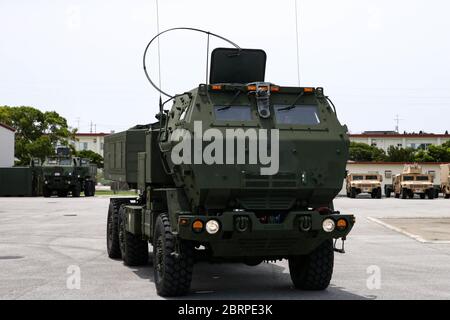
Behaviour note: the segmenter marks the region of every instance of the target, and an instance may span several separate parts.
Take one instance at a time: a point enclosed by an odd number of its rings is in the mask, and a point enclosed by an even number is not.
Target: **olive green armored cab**
[[[70,150],[67,148],[58,148],[56,156],[48,157],[42,165],[42,188],[44,197],[50,197],[55,194],[59,197],[67,197],[69,193],[74,197],[80,197],[82,191],[87,198],[95,195],[95,185],[97,169],[96,165],[90,163],[89,160],[70,156]]]
[[[345,251],[335,247],[334,240],[345,240],[356,220],[353,215],[334,211],[333,201],[339,192],[346,174],[349,144],[346,127],[339,123],[336,112],[322,88],[286,87],[264,82],[266,55],[262,50],[215,49],[211,58],[210,85],[202,84],[187,93],[176,96],[170,109],[157,114],[158,122],[147,126],[140,126],[105,138],[105,174],[109,179],[125,182],[141,191],[138,198],[111,199],[107,220],[107,249],[110,258],[123,260],[129,267],[148,263],[148,243],[153,246],[154,279],[158,294],[165,296],[176,296],[188,294],[195,263],[199,261],[244,263],[254,266],[263,262],[288,259],[291,278],[296,288],[307,290],[323,290],[327,288],[332,277],[335,251]],[[237,290],[243,284],[235,284]]]

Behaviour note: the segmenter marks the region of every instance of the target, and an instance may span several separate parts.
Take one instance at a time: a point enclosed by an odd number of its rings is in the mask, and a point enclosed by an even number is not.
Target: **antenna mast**
[[[159,80],[159,85],[160,89],[162,87],[161,82],[162,84],[161,75],[161,55],[160,44],[160,40],[158,37],[157,41],[158,51],[158,62]],[[157,30],[157,34],[161,33],[160,32],[160,28],[159,9],[159,2],[158,0],[154,0],[156,1],[156,16]],[[161,93],[160,95],[160,101],[161,99]]]
[[[295,17],[296,31],[296,35],[297,55],[297,70],[298,84],[299,88],[301,86],[300,69],[300,52],[299,33],[298,5],[297,1],[299,0],[294,0],[295,4]]]
[[[394,119],[396,123],[396,128],[395,130],[398,134],[399,132],[399,127],[400,121],[404,120],[402,119],[400,119],[398,114],[397,116],[396,114],[396,118]]]

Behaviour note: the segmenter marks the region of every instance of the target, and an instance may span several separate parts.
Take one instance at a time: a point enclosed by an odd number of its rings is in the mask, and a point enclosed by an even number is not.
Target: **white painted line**
[[[450,244],[450,241],[433,241],[427,240],[419,236],[408,232],[400,228],[393,226],[382,221],[378,219],[370,217],[366,218],[371,221],[381,225],[393,231],[395,231],[402,234],[407,236],[421,243],[434,244]],[[385,218],[388,219],[390,218]]]

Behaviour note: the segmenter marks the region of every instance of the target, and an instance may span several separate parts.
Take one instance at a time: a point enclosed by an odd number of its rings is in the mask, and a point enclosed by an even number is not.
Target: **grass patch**
[[[132,191],[121,191],[114,193],[113,191],[105,190],[97,190],[96,192],[96,196],[138,196],[138,194],[136,192]]]

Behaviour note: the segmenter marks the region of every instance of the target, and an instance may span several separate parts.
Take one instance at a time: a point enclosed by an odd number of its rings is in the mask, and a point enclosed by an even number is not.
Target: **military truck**
[[[122,259],[129,267],[148,263],[148,243],[153,246],[154,279],[157,293],[162,296],[181,296],[189,292],[194,264],[199,261],[244,263],[253,266],[266,262],[288,259],[291,278],[296,288],[310,290],[323,290],[327,288],[332,276],[335,251],[344,252],[343,248],[337,248],[336,241],[341,238],[343,243],[355,223],[355,216],[334,211],[333,201],[342,187],[349,150],[348,128],[340,124],[334,107],[321,88],[278,86],[264,81],[266,54],[262,50],[219,48],[212,52],[209,84],[202,84],[190,91],[171,98],[173,104],[170,110],[164,110],[161,103],[156,123],[135,127],[125,132],[114,134],[105,138],[105,177],[111,180],[125,182],[141,191],[138,198],[111,198],[107,218],[107,251],[110,258]],[[270,146],[271,156],[279,158],[278,170],[271,170],[267,161],[254,161],[256,144]]]
[[[446,199],[450,199],[450,164],[444,164],[446,165],[441,165],[440,176],[441,174],[441,191]]]
[[[97,169],[95,165],[90,164],[89,160],[70,156],[70,153],[67,153],[66,149],[58,149],[56,156],[48,157],[46,159],[42,165],[43,183],[43,187],[42,188],[44,197],[51,197],[55,192],[58,197],[67,197],[70,192],[73,197],[80,197],[82,191],[87,198],[95,195],[95,189],[96,173]]]
[[[382,199],[382,189],[381,184],[383,180],[381,175],[377,173],[368,173],[360,174],[356,173],[352,173],[347,175],[346,182],[346,187],[347,197],[356,198],[357,195],[365,193],[370,194],[373,199]]]
[[[408,199],[413,199],[415,195],[419,195],[421,199],[425,199],[427,197],[430,199],[434,199],[436,197],[434,188],[433,183],[434,179],[432,175],[428,174],[423,174],[421,166],[417,164],[412,165],[405,165],[404,169],[402,174],[397,175],[393,177],[392,185],[386,185],[385,187],[386,197],[390,197],[393,192],[396,198]]]

